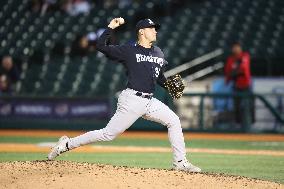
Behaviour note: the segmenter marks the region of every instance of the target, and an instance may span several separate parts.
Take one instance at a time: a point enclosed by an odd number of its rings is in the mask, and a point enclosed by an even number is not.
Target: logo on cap
[[[150,24],[154,24],[154,22],[150,19],[148,19],[149,23]]]

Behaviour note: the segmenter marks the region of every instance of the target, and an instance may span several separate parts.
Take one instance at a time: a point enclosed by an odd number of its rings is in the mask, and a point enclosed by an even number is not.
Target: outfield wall
[[[234,123],[234,113],[232,110],[232,98],[233,94],[219,94],[210,92],[196,93],[203,87],[207,88],[211,81],[207,79],[207,84],[195,82],[191,84],[191,89],[181,99],[172,101],[171,97],[162,89],[158,88],[155,96],[160,100],[167,104],[179,115],[184,131],[228,132],[283,132],[283,124],[274,116],[275,112],[283,121],[283,116],[284,98],[284,94],[273,94],[259,95],[265,100],[266,104],[257,97],[254,104],[255,114],[255,121],[252,121],[251,117],[247,117],[248,113],[245,113],[244,120],[246,125],[238,124]],[[116,109],[116,98],[79,98],[75,97],[63,98],[37,97],[4,97],[0,99],[0,129],[44,129],[67,130],[91,130],[104,128]],[[140,119],[128,130],[138,130],[167,131],[166,127],[152,122]],[[265,81],[260,81],[256,86],[260,85]],[[278,82],[276,86],[280,86],[283,82]],[[273,85],[270,85],[268,80],[268,85],[274,89]],[[226,107],[224,110],[219,107]],[[196,85],[198,90],[194,89]]]
[[[0,100],[0,129],[41,129],[64,130],[93,130],[105,127],[115,111],[116,107],[117,98],[89,98],[67,97],[62,98],[40,97],[2,97]],[[166,130],[166,127],[160,125],[152,122],[139,119],[135,123],[129,130],[155,130],[159,131]],[[157,98],[167,103],[165,97],[165,93],[158,89],[156,94]]]

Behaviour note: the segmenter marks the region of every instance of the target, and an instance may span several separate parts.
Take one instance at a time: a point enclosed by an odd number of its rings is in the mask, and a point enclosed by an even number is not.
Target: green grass
[[[234,175],[239,175],[284,183],[284,158],[282,157],[264,156],[246,155],[226,155],[216,154],[194,153],[188,156],[191,162],[201,167],[205,172],[224,173]],[[171,168],[172,153],[69,153],[64,154],[57,159],[60,160],[65,160],[81,162],[86,162],[108,164],[135,167],[158,168],[168,169]],[[46,159],[46,154],[42,153],[0,153],[0,161],[13,161],[42,160]]]
[[[204,148],[227,149],[233,149],[254,150],[284,150],[284,142],[264,142],[242,141],[216,140],[199,140],[194,139],[194,140],[186,140],[186,146],[190,148]],[[169,141],[164,139],[136,139],[118,138],[113,141],[107,142],[100,142],[95,144],[102,145],[127,146],[144,146],[165,147],[169,147],[170,145]],[[0,143],[33,143],[50,142],[54,142],[58,140],[58,138],[52,137],[0,137]]]
[[[232,155],[218,154],[196,153],[191,153],[188,158],[195,164],[201,167],[203,171],[210,172],[222,173],[245,176],[284,183],[284,158],[282,157],[254,155]],[[84,162],[91,162],[107,164],[129,166],[153,168],[165,168],[167,169],[171,167],[172,155],[171,153],[66,153],[57,159]],[[284,150],[284,142],[257,142],[221,140],[186,140],[186,146],[192,148],[204,148],[227,149],[260,150],[276,150],[274,151]],[[170,146],[168,139],[135,139],[119,138],[113,141],[97,143],[95,144],[102,145],[129,146],[143,146],[166,147]],[[46,159],[47,154],[41,153],[0,153],[0,161],[22,161],[41,160]],[[0,143],[29,143],[54,142],[59,139],[56,137],[0,137]]]

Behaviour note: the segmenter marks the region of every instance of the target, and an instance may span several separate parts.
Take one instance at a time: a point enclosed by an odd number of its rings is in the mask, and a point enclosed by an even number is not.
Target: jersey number
[[[156,67],[155,68],[155,77],[158,78],[160,72],[160,68]]]

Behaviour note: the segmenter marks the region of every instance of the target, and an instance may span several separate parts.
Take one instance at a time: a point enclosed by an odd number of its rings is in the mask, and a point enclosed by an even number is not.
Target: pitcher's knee
[[[103,129],[101,129],[102,134],[101,132],[102,140],[105,141],[110,141],[115,139],[120,133],[119,131],[109,130],[111,129],[105,128]]]
[[[168,125],[168,127],[180,127],[181,126],[179,117],[175,114],[173,116],[172,114],[170,121]]]
[[[113,134],[111,134],[106,132],[104,133],[103,134],[104,141],[109,141],[113,140],[118,136]]]

